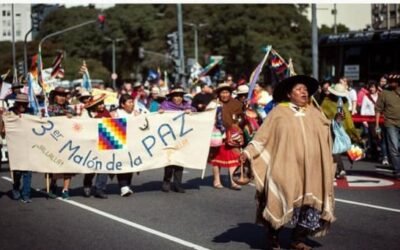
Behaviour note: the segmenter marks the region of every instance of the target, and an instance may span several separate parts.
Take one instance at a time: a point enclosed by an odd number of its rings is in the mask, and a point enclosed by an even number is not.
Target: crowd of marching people
[[[126,117],[130,115],[137,115],[142,112],[157,112],[162,113],[167,110],[190,112],[200,112],[213,108],[217,109],[215,125],[212,135],[209,163],[212,167],[214,177],[213,186],[217,189],[223,188],[220,177],[221,168],[227,168],[230,178],[230,188],[234,190],[240,190],[240,186],[234,183],[232,178],[234,170],[239,164],[240,150],[250,142],[254,134],[276,104],[273,98],[273,86],[260,84],[256,84],[253,89],[249,91],[249,85],[242,81],[238,84],[233,82],[232,76],[228,75],[225,81],[216,86],[209,85],[200,82],[188,92],[178,86],[168,91],[156,82],[145,83],[125,81],[118,93],[119,103],[118,107],[114,105],[106,107],[104,103],[106,95],[93,96],[87,91],[79,87],[69,90],[62,87],[57,87],[50,92],[48,111],[49,116],[80,116],[94,118],[119,117]],[[393,164],[394,168],[398,170],[398,139],[390,126],[398,129],[399,123],[398,117],[400,113],[398,95],[398,74],[383,75],[378,81],[370,80],[357,91],[352,86],[351,81],[345,78],[340,78],[337,84],[327,80],[321,82],[314,96],[315,103],[323,112],[328,119],[333,120],[337,112],[338,101],[343,102],[343,126],[351,141],[362,146],[366,151],[366,157],[371,160],[380,162],[384,165]],[[14,105],[8,109],[15,114],[29,113],[28,102],[28,97],[19,91],[22,85],[13,86],[11,94],[5,98],[7,102],[14,101]],[[165,168],[162,190],[166,192],[170,190],[170,182],[174,175],[174,189],[184,193],[182,186],[182,166],[170,166]],[[51,176],[50,197],[56,197],[56,179],[63,178],[62,198],[69,198],[68,190],[73,174],[59,174]],[[97,174],[95,184],[95,197],[106,198],[105,189],[107,181],[107,175]],[[121,189],[121,195],[126,196],[132,193],[130,186],[132,174],[121,174],[117,176]],[[336,178],[342,178],[346,175],[341,154],[333,154],[334,159],[337,164]],[[17,172],[14,176],[15,182],[13,190],[13,198],[20,199],[18,190],[20,175],[25,179],[29,179],[30,174]],[[91,193],[92,180],[95,174],[86,174],[84,180],[84,195],[88,197]],[[24,196],[29,198],[28,191],[24,191]],[[24,181],[28,186],[30,181]],[[377,114],[380,118],[376,119]]]
[[[188,114],[216,109],[215,122],[211,137],[208,161],[213,173],[213,187],[217,190],[227,187],[238,192],[243,184],[235,180],[235,171],[251,164],[251,174],[257,189],[257,221],[265,225],[269,242],[275,247],[279,247],[278,234],[283,225],[289,222],[295,225],[293,249],[310,249],[302,240],[308,235],[324,235],[330,223],[335,220],[333,213],[333,182],[335,178],[344,178],[346,174],[342,158],[347,150],[334,150],[338,139],[344,136],[351,143],[361,146],[365,151],[365,157],[370,160],[393,166],[394,178],[400,179],[399,133],[400,129],[400,74],[392,73],[382,76],[378,81],[370,80],[356,91],[349,79],[341,78],[337,82],[325,81],[318,82],[315,78],[300,75],[288,77],[274,86],[258,83],[254,85],[242,81],[235,83],[231,75],[215,86],[200,82],[187,90],[178,85],[166,88],[157,82],[135,83],[126,80],[118,92],[118,105],[105,105],[106,94],[94,95],[80,87],[69,90],[60,86],[53,89],[49,94],[47,110],[49,116],[64,116],[68,118],[79,116],[95,119],[102,118],[117,118],[135,116],[148,112],[180,111]],[[83,196],[107,199],[107,182],[114,177],[107,174],[85,174],[83,182]],[[30,197],[32,173],[28,171],[13,171],[12,198],[27,203],[32,202]],[[183,186],[183,166],[171,165],[164,168],[161,191],[185,193]],[[6,99],[10,106],[7,111],[18,115],[30,113],[28,95],[21,93],[20,86],[14,86],[12,92]],[[61,197],[68,200],[70,186],[74,173],[51,174],[49,198],[56,198],[60,190],[57,186],[57,180],[62,179]],[[122,198],[133,194],[132,185],[133,173],[116,174]],[[229,175],[229,183],[223,183],[220,173],[225,170]],[[343,129],[344,133],[336,133],[335,124]],[[2,137],[7,132],[1,126]]]

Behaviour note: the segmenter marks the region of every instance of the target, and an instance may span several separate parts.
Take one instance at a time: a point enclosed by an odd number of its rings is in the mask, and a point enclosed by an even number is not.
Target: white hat
[[[236,94],[238,95],[241,94],[247,94],[249,91],[249,87],[246,85],[241,85],[239,86],[238,86]]]
[[[328,91],[333,94],[340,97],[346,97],[348,95],[348,91],[344,85],[340,83],[333,85],[328,88]]]
[[[157,87],[153,87],[151,90],[151,94],[160,94],[160,89]]]

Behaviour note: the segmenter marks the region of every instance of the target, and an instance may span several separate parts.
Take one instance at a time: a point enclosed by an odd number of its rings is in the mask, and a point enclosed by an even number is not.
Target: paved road
[[[33,203],[27,204],[11,200],[9,191],[11,187],[7,166],[3,166],[0,175],[0,249],[160,249],[261,249],[265,248],[263,227],[253,224],[255,210],[254,187],[250,185],[244,187],[241,192],[228,189],[216,190],[211,187],[212,179],[210,168],[206,173],[205,179],[201,180],[199,171],[187,170],[184,175],[186,194],[162,193],[160,189],[163,170],[144,171],[138,176],[134,175],[133,184],[135,194],[130,197],[120,197],[116,179],[108,183],[109,198],[105,200],[81,197],[82,175],[73,178],[71,196],[71,201],[49,200],[39,191],[33,192]],[[398,249],[400,241],[400,184],[376,172],[374,163],[358,162],[349,173],[348,181],[339,181],[336,190],[336,212],[337,220],[326,237],[309,239],[317,249]],[[34,174],[32,187],[36,189],[44,187],[43,174]],[[287,248],[291,231],[288,227],[280,235],[282,245]]]

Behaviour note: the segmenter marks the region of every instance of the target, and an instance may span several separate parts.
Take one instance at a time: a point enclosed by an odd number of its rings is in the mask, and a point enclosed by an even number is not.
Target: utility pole
[[[195,62],[198,62],[198,29],[202,27],[209,25],[205,23],[202,23],[198,24],[186,22],[183,24],[193,27],[194,33],[194,52]]]
[[[117,77],[116,70],[116,43],[122,41],[126,39],[122,38],[118,38],[114,39],[107,37],[104,38],[104,39],[112,42],[112,78],[111,76],[113,83],[112,81],[112,86],[115,91],[116,89],[116,81]]]
[[[318,81],[318,34],[317,17],[317,13],[316,4],[312,4],[312,61],[313,73],[313,77],[317,79]]]
[[[336,4],[334,4],[334,9],[333,7],[332,13],[334,16],[334,33],[336,36],[337,32],[337,11]]]
[[[28,74],[28,66],[27,49],[27,39],[29,35],[33,30],[33,28],[32,28],[25,34],[24,43],[24,74],[27,80]]]
[[[12,47],[13,65],[13,84],[16,84],[18,79],[16,69],[16,56],[15,39],[15,19],[14,8],[14,4],[11,4],[11,8],[12,22]]]
[[[185,88],[186,87],[185,66],[184,49],[183,38],[183,23],[182,10],[182,6],[181,4],[177,4],[177,19],[178,29],[179,49],[180,69],[179,76],[180,74],[180,82],[183,88]]]

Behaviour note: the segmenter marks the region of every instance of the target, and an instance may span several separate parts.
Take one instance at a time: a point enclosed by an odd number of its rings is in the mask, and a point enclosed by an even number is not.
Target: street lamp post
[[[200,28],[209,25],[206,23],[202,23],[198,24],[186,22],[183,24],[193,27],[194,33],[194,47],[195,61],[197,64],[198,60],[198,29]]]
[[[313,77],[317,79],[318,79],[318,35],[317,16],[317,11],[316,4],[312,4],[312,59]]]
[[[89,21],[76,25],[70,27],[53,33],[49,34],[41,39],[38,46],[38,54],[41,55],[41,47],[43,42],[49,38],[59,35],[68,31],[69,31],[85,26],[90,24],[95,23],[97,22],[97,18],[96,20],[93,20]]]
[[[29,35],[33,30],[33,28],[32,28],[25,34],[24,43],[24,73],[26,80],[28,76],[28,67],[27,50],[27,39]]]
[[[116,56],[115,58],[116,43],[122,41],[126,39],[122,38],[118,38],[114,39],[107,37],[104,38],[104,39],[112,42],[112,69],[113,73],[112,74],[113,88],[115,91],[116,87],[116,78],[117,80],[116,73]]]

